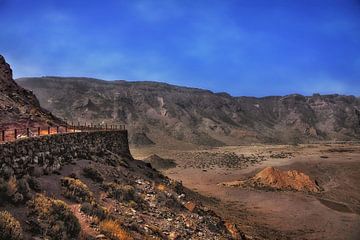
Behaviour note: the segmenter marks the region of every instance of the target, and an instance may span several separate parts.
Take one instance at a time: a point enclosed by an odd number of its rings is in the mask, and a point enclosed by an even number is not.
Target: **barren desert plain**
[[[246,234],[254,239],[360,239],[360,142],[342,142],[324,143],[293,145],[266,145],[232,146],[213,148],[196,148],[185,147],[181,148],[172,146],[168,147],[152,147],[132,148],[131,152],[136,159],[144,159],[154,154],[165,160],[170,159],[176,161],[176,168],[160,169],[165,175],[173,179],[181,181],[185,186],[205,196],[208,206],[224,218],[235,222]],[[295,191],[287,189],[256,188],[252,187],[226,186],[222,183],[248,179],[269,165],[282,170],[296,170],[309,176],[321,188],[320,192]]]

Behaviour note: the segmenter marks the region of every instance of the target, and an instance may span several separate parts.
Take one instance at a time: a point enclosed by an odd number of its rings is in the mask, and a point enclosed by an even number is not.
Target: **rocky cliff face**
[[[3,56],[0,55],[0,128],[5,129],[9,127],[22,127],[35,126],[49,124],[61,124],[62,122],[47,111],[41,108],[39,103],[35,96],[32,92],[21,87],[13,80],[12,75],[12,71],[9,64],[7,64]]]
[[[345,140],[360,139],[360,98],[352,96],[332,95],[315,95],[308,97],[295,94],[281,97],[280,96],[259,98],[247,97],[233,97],[225,93],[216,93],[199,89],[180,87],[162,83],[146,82],[106,81],[84,78],[70,78],[45,77],[41,78],[25,78],[17,80],[19,84],[35,93],[43,107],[51,111],[57,116],[73,121],[105,123],[125,123],[131,133],[138,132],[145,132],[155,142],[159,144],[171,142],[182,142],[205,145],[240,144],[255,142],[288,143],[296,143],[317,140]]]

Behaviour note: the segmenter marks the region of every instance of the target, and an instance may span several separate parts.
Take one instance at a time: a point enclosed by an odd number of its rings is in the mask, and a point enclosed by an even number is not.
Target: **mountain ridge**
[[[197,90],[211,93],[222,96],[228,96],[234,98],[250,98],[257,99],[276,98],[280,98],[288,96],[295,96],[297,95],[305,97],[312,97],[318,95],[326,97],[327,96],[344,96],[351,97],[360,98],[360,95],[349,94],[331,93],[322,94],[320,93],[314,93],[310,95],[307,95],[299,93],[290,93],[283,95],[266,95],[262,96],[240,95],[233,95],[225,91],[219,91],[219,92],[200,87],[195,87],[183,85],[178,85],[170,83],[153,80],[137,80],[115,79],[108,80],[106,79],[102,79],[94,77],[86,77],[64,76],[54,76],[50,75],[46,76],[36,77],[37,76],[29,77],[19,77],[15,79],[14,78],[15,82],[19,82],[33,80],[50,79],[64,81],[68,81],[69,79],[82,81],[84,80],[98,82],[113,84],[112,83],[136,84],[163,85],[177,88],[190,89]]]
[[[143,81],[127,81],[123,80],[111,81],[83,78],[41,77],[43,78],[22,78],[16,80],[20,85],[33,91],[37,95],[42,106],[60,117],[73,121],[87,121],[91,120],[97,123],[123,123],[128,125],[130,132],[145,132],[157,142],[172,140],[190,143],[197,145],[208,145],[213,146],[258,143],[297,143],[324,140],[360,140],[360,98],[350,95],[329,94],[325,95],[315,94],[308,96],[297,94],[281,96],[250,97],[246,96],[234,97],[226,93],[215,93],[209,90],[177,86],[166,83]]]

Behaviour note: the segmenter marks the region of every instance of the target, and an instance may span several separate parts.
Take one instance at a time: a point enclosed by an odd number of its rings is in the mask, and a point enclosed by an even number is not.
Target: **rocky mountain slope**
[[[73,121],[104,123],[125,123],[131,133],[145,132],[155,143],[185,142],[200,145],[209,145],[213,146],[226,144],[233,145],[253,142],[288,143],[295,143],[322,140],[349,140],[360,139],[360,98],[352,96],[332,95],[320,95],[316,94],[308,97],[296,94],[292,95],[257,98],[251,97],[233,97],[225,93],[215,93],[205,90],[175,86],[163,83],[147,82],[107,81],[85,78],[73,78],[44,77],[40,78],[24,78],[16,80],[19,85],[34,92],[43,107],[51,111],[57,116]]]
[[[202,197],[187,189],[178,182],[169,179],[158,172],[145,162],[135,160],[130,156],[125,157],[114,154],[106,154],[102,156],[94,155],[89,159],[81,157],[73,159],[73,163],[63,166],[59,170],[45,174],[39,167],[25,176],[18,176],[9,171],[0,177],[0,239],[16,240],[29,239],[81,239],[85,240],[96,239],[120,240],[147,239],[243,239],[240,230],[230,222],[225,222],[211,210],[201,204]]]
[[[62,124],[63,122],[41,107],[35,96],[32,92],[21,87],[13,80],[11,67],[6,62],[3,56],[0,55],[0,128],[5,129],[9,127],[26,127],[53,124]]]
[[[0,158],[0,240],[46,239],[63,240],[73,239],[90,240],[94,239],[115,240],[160,239],[245,239],[236,225],[225,221],[201,203],[204,197],[183,187],[181,183],[169,179],[153,168],[148,162],[134,160],[130,153],[126,132],[120,132],[121,136],[110,142],[120,144],[114,148],[104,147],[111,145],[99,136],[89,142],[97,144],[98,148],[92,147],[86,149],[86,140],[76,141],[82,136],[89,137],[89,133],[70,133],[61,135],[21,139],[15,142],[0,145],[4,148],[0,152],[15,156],[13,163],[9,157]],[[19,87],[12,79],[12,71],[1,56],[0,61],[0,104],[1,127],[63,123],[41,107],[32,92]],[[51,144],[51,139],[55,140],[58,150]],[[72,144],[71,148],[61,145],[68,142]],[[109,137],[110,132],[97,132]],[[55,156],[65,149],[65,154]],[[59,137],[65,138],[56,143]],[[38,155],[34,155],[35,149]]]

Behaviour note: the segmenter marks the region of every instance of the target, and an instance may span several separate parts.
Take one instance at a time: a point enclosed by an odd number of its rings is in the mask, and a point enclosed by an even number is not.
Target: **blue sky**
[[[173,84],[205,88],[217,92],[227,92],[236,96],[244,95],[251,96],[282,95],[293,93],[309,95],[313,93],[335,93],[360,95],[360,0],[354,0],[173,0],[114,0],[100,1],[78,0],[74,1],[52,0],[0,0],[0,53],[4,55],[12,66],[15,77],[55,75],[62,76],[82,76],[113,80],[117,79],[162,81]]]

